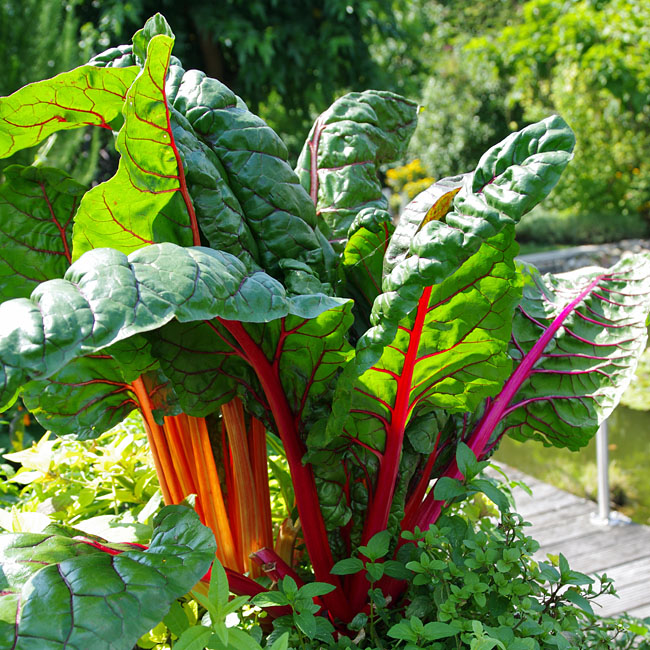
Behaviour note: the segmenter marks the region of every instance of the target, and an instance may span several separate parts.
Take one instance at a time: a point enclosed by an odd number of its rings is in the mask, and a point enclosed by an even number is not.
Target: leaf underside
[[[520,440],[534,438],[550,444],[575,450],[587,444],[600,424],[609,414],[633,377],[638,357],[645,347],[647,336],[645,320],[650,304],[648,285],[650,277],[650,257],[639,255],[623,260],[609,270],[582,270],[567,274],[542,276],[532,267],[525,268],[524,295],[513,322],[511,356],[517,361],[526,356],[548,328],[558,322],[564,309],[587,288],[593,285],[582,301],[561,322],[561,328],[544,350],[515,396],[501,430]]]

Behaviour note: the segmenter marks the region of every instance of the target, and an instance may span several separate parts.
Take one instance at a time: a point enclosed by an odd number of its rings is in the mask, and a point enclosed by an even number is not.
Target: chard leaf
[[[281,385],[293,415],[304,430],[307,419],[315,417],[313,409],[323,395],[331,390],[338,368],[348,357],[351,350],[344,337],[351,320],[351,303],[348,301],[340,305],[312,312],[311,317],[289,316],[263,324],[246,323],[243,327],[250,341],[248,346],[243,346],[231,334],[228,323],[218,319],[196,323],[184,323],[172,322],[150,336],[153,350],[165,374],[171,381],[183,411],[198,416],[207,415],[229,400],[238,392],[261,417],[273,426],[269,405],[256,373],[265,373],[262,363],[273,373],[273,381]],[[253,352],[252,346],[258,347],[257,354]]]
[[[61,171],[52,168],[11,165],[4,170],[5,181],[0,188],[0,231],[2,238],[0,245],[0,291],[4,299],[28,296],[41,281],[62,277],[71,262],[72,221],[80,200],[86,188]]]
[[[183,76],[173,102],[174,108],[186,117],[194,130],[215,153],[225,172],[225,180],[241,207],[248,227],[257,243],[261,265],[272,275],[282,278],[280,262],[285,259],[300,261],[314,269],[317,276],[325,279],[326,273],[321,241],[315,231],[316,221],[314,206],[287,161],[288,153],[280,138],[258,117],[249,111],[241,100],[224,85],[198,71],[187,71]]]
[[[349,229],[357,213],[364,207],[388,208],[387,201],[383,195],[377,173],[380,165],[397,159],[404,155],[417,121],[417,105],[395,94],[384,91],[351,92],[339,99],[317,119],[298,160],[297,170],[303,187],[308,191],[317,209],[317,214],[324,219],[330,232],[331,243],[340,250],[345,244]]]
[[[211,531],[200,524],[198,517],[190,508],[183,506],[167,506],[154,518],[154,534],[150,547],[144,550],[128,545],[91,545],[90,541],[64,536],[59,526],[56,533],[32,534],[7,534],[0,537],[0,646],[7,648],[37,648],[44,650],[67,648],[92,648],[96,650],[125,650],[133,647],[139,637],[157,624],[166,614],[172,602],[189,591],[208,569],[214,557],[216,546]]]
[[[156,242],[169,241],[183,245],[193,244],[192,223],[193,207],[187,192],[183,170],[173,136],[165,92],[165,79],[168,71],[173,39],[164,35],[157,35],[149,42],[147,61],[128,91],[124,105],[124,124],[119,133],[116,146],[121,155],[117,173],[110,180],[95,187],[84,196],[75,219],[73,235],[73,259],[77,259],[85,252],[93,248],[108,246],[126,253]]]
[[[389,242],[395,230],[391,215],[385,210],[374,208],[364,208],[356,216],[348,232],[348,239],[341,258],[345,282],[344,290],[347,295],[355,300],[354,311],[357,322],[354,327],[358,337],[369,328],[369,317],[373,302],[381,292],[383,260]]]
[[[242,207],[227,181],[227,174],[216,154],[198,136],[187,119],[172,107],[170,111],[173,136],[184,167],[187,185],[201,232],[211,247],[217,250],[223,250],[235,255],[249,267],[260,266],[260,257],[257,243],[249,227]]]
[[[398,322],[417,308],[422,298],[422,291],[426,286],[440,285],[456,273],[474,256],[493,255],[488,249],[493,246],[505,251],[514,240],[512,227],[520,218],[523,206],[530,208],[540,201],[549,193],[570,160],[574,137],[568,125],[558,116],[553,116],[512,135],[484,155],[475,173],[482,178],[492,173],[490,185],[497,184],[502,194],[508,197],[509,201],[493,201],[490,194],[486,194],[485,185],[479,185],[477,190],[471,189],[477,184],[472,176],[466,176],[463,187],[454,198],[454,211],[447,214],[444,221],[434,220],[427,223],[412,240],[408,255],[400,260],[384,278],[383,292],[375,301],[371,318],[373,325],[357,346],[358,369],[364,371],[378,359],[382,349],[396,337]],[[550,149],[551,145],[566,147],[557,151]],[[515,178],[509,186],[505,180]]]
[[[146,341],[139,335],[113,345],[103,353],[85,356],[75,359],[48,379],[28,382],[23,388],[22,397],[26,407],[36,418],[43,427],[59,435],[75,433],[79,439],[94,438],[118,424],[139,405],[129,382],[149,370],[157,363],[150,359],[150,366],[141,368],[139,372],[125,375],[123,366],[106,352],[117,346],[137,340],[146,346]],[[128,346],[133,357],[129,362],[149,356],[138,345]]]
[[[36,145],[57,131],[73,129],[89,125],[111,128],[109,124],[119,116],[129,87],[138,73],[137,67],[103,68],[86,65],[58,75],[50,79],[27,85],[9,96],[0,98],[0,158],[5,158],[22,149]]]
[[[401,438],[411,415],[423,407],[442,408],[451,412],[473,411],[485,396],[496,394],[509,374],[511,363],[507,353],[513,311],[522,293],[514,263],[515,248],[513,227],[488,240],[455,274],[438,284],[432,283],[426,272],[421,273],[421,296],[417,308],[399,321],[395,337],[372,366],[360,374],[353,384],[352,406],[343,430],[355,439],[383,452],[387,438]]]
[[[375,301],[371,318],[373,325],[358,341],[355,360],[341,375],[327,428],[326,444],[342,435],[380,456],[381,475],[373,481],[381,495],[375,496],[368,520],[365,536],[386,528],[399,468],[399,452],[409,420],[424,409],[440,408],[450,412],[473,412],[485,397],[496,395],[509,374],[511,362],[507,352],[513,313],[522,291],[513,260],[518,248],[514,241],[514,228],[523,204],[530,205],[546,196],[571,156],[568,151],[550,151],[547,140],[564,146],[571,143],[571,131],[559,118],[551,118],[508,139],[518,147],[496,147],[494,156],[489,151],[478,167],[511,177],[510,166],[518,168],[510,192],[512,210],[507,202],[494,207],[485,200],[483,185],[473,195],[470,176],[453,201],[456,208],[471,206],[475,211],[471,217],[451,211],[444,220],[431,220],[413,237],[407,257],[402,256],[384,279],[383,292]],[[435,195],[429,199],[435,209]],[[564,138],[550,136],[561,132]],[[496,174],[491,182],[501,181]]]
[[[550,444],[575,450],[587,444],[601,423],[613,409],[633,377],[638,357],[645,347],[647,338],[646,318],[650,309],[650,256],[638,255],[623,260],[609,270],[584,269],[567,274],[542,276],[532,267],[524,268],[524,294],[513,323],[511,354],[517,365],[512,377],[502,392],[504,404],[510,404],[504,414],[503,430],[518,439],[534,438]]]
[[[202,248],[182,248],[168,242],[143,248],[127,256],[112,249],[98,249],[88,252],[68,269],[64,278],[41,283],[29,299],[14,299],[0,304],[0,404],[5,405],[11,401],[19,388],[31,379],[45,379],[59,370],[74,358],[96,352],[114,343],[136,334],[159,328],[175,317],[182,322],[208,320],[217,317],[234,321],[266,322],[292,314],[304,318],[310,318],[325,310],[345,304],[345,300],[320,296],[289,298],[279,282],[261,271],[250,271],[236,258],[226,253]]]
[[[453,177],[444,178],[436,182],[415,197],[406,207],[400,215],[399,222],[394,234],[391,238],[383,262],[383,271],[387,276],[396,265],[408,257],[411,243],[416,234],[428,223],[432,221],[443,221],[448,213],[452,208],[452,201],[461,188],[467,175],[461,175]]]

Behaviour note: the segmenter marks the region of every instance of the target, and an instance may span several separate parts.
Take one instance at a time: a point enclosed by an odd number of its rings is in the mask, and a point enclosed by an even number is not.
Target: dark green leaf
[[[37,647],[43,650],[65,647],[92,648],[98,650],[132,647],[140,636],[156,625],[166,614],[172,602],[187,592],[209,568],[216,548],[212,532],[200,524],[197,514],[185,506],[167,506],[154,519],[154,535],[149,549],[145,551],[124,545],[115,548],[115,556],[78,539],[49,534],[15,534],[2,536],[2,575],[0,587],[0,643],[3,647]]]
[[[459,470],[462,473],[466,480],[471,480],[476,474],[478,470],[478,462],[475,455],[469,447],[465,443],[461,442],[456,446],[456,459]]]
[[[426,640],[432,641],[449,637],[454,636],[459,633],[461,629],[453,625],[440,622],[428,622],[424,627],[423,635]]]
[[[312,129],[298,161],[297,169],[301,183],[310,194],[320,216],[327,224],[333,245],[340,250],[345,244],[351,224],[360,210],[367,207],[387,208],[387,202],[381,191],[381,186],[377,174],[380,165],[400,158],[405,152],[417,120],[417,105],[395,94],[383,91],[367,91],[360,93],[350,93],[337,100],[329,109],[318,118]]]
[[[577,589],[572,587],[563,593],[564,598],[578,607],[592,616],[594,613],[590,603]]]
[[[330,593],[336,588],[332,585],[324,583],[310,583],[301,587],[299,591],[300,595],[312,598]]]
[[[72,238],[72,222],[80,200],[86,188],[59,170],[45,167],[25,167],[13,165],[4,169],[5,181],[0,188],[0,232],[2,236],[0,243],[0,289],[3,299],[28,296],[38,283],[51,279],[62,277],[71,262]]]
[[[364,569],[364,562],[359,558],[347,558],[336,562],[330,572],[335,575],[346,575],[358,573],[360,571]]]
[[[360,551],[369,559],[373,561],[377,560],[385,556],[388,552],[391,540],[391,534],[385,530],[377,533],[369,540],[366,546],[360,547]]]
[[[174,644],[174,650],[204,650],[208,641],[212,636],[213,634],[211,629],[203,626],[194,626],[184,631],[178,640]]]
[[[216,155],[224,171],[224,177],[242,211],[249,229],[257,243],[261,265],[273,276],[280,274],[280,262],[285,259],[301,261],[312,269],[316,276],[325,279],[326,273],[321,241],[314,229],[317,225],[313,203],[300,185],[295,174],[288,164],[286,147],[275,133],[258,117],[247,110],[244,103],[222,84],[198,71],[188,71],[183,77],[173,101],[174,108],[188,120],[194,130]]]
[[[449,477],[442,477],[437,480],[434,489],[434,495],[437,501],[448,501],[456,497],[466,495],[466,489],[461,482],[456,479],[453,479]]]
[[[288,298],[282,286],[263,272],[250,272],[233,256],[208,249],[179,247],[172,244],[160,244],[143,248],[127,257],[115,250],[101,249],[91,251],[70,267],[63,280],[53,280],[40,285],[30,299],[16,299],[0,304],[0,404],[9,403],[18,389],[31,378],[44,378],[53,374],[74,358],[90,354],[132,335],[161,327],[175,317],[181,321],[207,320],[217,317],[239,321],[264,322],[294,314],[302,318],[315,317],[327,309],[341,307],[345,301],[322,296]]]
[[[470,486],[486,495],[499,509],[502,513],[509,512],[510,506],[507,496],[495,485],[489,481],[484,479],[473,479]]]

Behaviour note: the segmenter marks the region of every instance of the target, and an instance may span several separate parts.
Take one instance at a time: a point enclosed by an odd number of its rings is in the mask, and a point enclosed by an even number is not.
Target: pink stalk
[[[250,556],[274,582],[278,582],[286,576],[292,577],[299,587],[303,586],[304,582],[296,572],[272,549],[264,547],[250,554]]]
[[[483,456],[494,430],[505,415],[511,402],[523,383],[527,379],[546,348],[566,319],[576,308],[593,290],[604,277],[600,276],[595,279],[572,301],[564,308],[522,360],[495,400],[490,404],[476,428],[469,438],[468,445],[479,461]],[[413,524],[423,530],[436,521],[440,514],[442,502],[433,499],[433,490],[430,490]],[[461,478],[455,459],[443,475],[453,478]]]

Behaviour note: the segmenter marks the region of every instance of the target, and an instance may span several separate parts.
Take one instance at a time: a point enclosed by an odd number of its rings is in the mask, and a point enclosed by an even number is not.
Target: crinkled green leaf
[[[144,550],[122,545],[108,545],[108,552],[78,539],[51,533],[37,534],[8,534],[0,537],[0,646],[4,648],[51,650],[57,649],[130,650],[140,636],[156,625],[166,614],[172,602],[187,592],[207,572],[216,548],[212,532],[200,524],[198,517],[190,508],[183,506],[167,506],[154,518],[154,534],[150,547]]]
[[[158,35],[164,35],[174,40],[175,36],[166,20],[162,14],[158,13],[146,20],[144,27],[136,32],[132,38],[133,46],[132,51],[142,65],[148,56],[148,50],[150,42]]]
[[[513,311],[521,294],[514,263],[513,227],[490,239],[455,274],[436,285],[423,268],[420,277],[422,295],[416,309],[400,321],[394,339],[384,349],[381,357],[352,384],[353,393],[350,413],[343,426],[344,432],[383,452],[385,436],[402,436],[409,418],[422,406],[428,405],[454,412],[472,411],[486,395],[495,395],[509,374],[511,363],[507,353]],[[421,254],[420,262],[428,258]]]
[[[417,123],[417,104],[387,91],[351,92],[339,99],[316,120],[298,161],[297,169],[301,183],[309,193],[317,208],[317,214],[327,223],[332,243],[341,249],[345,244],[349,229],[355,217],[362,208],[372,206],[383,209],[388,207],[377,175],[379,166],[402,157]]]
[[[397,333],[397,323],[417,307],[425,287],[435,285],[438,292],[442,283],[455,273],[462,272],[462,267],[486,243],[505,231],[501,243],[491,244],[506,250],[513,240],[512,226],[521,217],[523,205],[529,209],[544,198],[556,183],[570,159],[574,140],[571,130],[559,116],[553,116],[512,135],[484,155],[475,173],[483,177],[490,172],[494,174],[488,184],[499,186],[499,195],[507,196],[510,201],[495,201],[484,184],[473,190],[476,182],[471,175],[466,177],[464,186],[454,198],[454,211],[447,214],[444,222],[435,220],[426,224],[413,238],[408,255],[399,262],[384,279],[383,293],[375,301],[371,318],[373,326],[358,346],[359,368],[367,368],[376,359],[380,349],[391,342]],[[557,151],[551,149],[551,144],[565,148]],[[488,252],[484,247],[477,258]],[[509,186],[506,181],[512,179]]]
[[[113,249],[97,249],[86,254],[69,268],[64,278],[43,283],[33,293],[30,299],[15,299],[0,304],[0,403],[4,405],[12,399],[19,387],[29,380],[49,377],[76,357],[94,353],[118,341],[139,333],[159,328],[175,317],[182,322],[219,318],[248,322],[265,322],[292,314],[304,318],[311,318],[326,310],[340,306],[347,301],[321,295],[289,298],[280,283],[261,271],[251,272],[236,258],[226,253],[202,248],[184,248],[167,243],[146,247],[127,256]]]
[[[169,241],[183,245],[191,245],[193,241],[190,212],[193,208],[185,187],[185,181],[173,136],[165,92],[165,83],[173,41],[169,36],[159,35],[150,40],[146,64],[129,89],[124,106],[124,124],[117,138],[117,148],[121,155],[117,173],[110,180],[95,187],[84,196],[75,219],[73,234],[73,259],[77,259],[85,252],[93,248],[108,246],[127,253],[155,242]]]
[[[390,213],[386,210],[374,208],[364,208],[356,216],[348,232],[348,239],[342,254],[342,269],[345,280],[343,289],[348,296],[354,299],[355,303],[354,311],[356,320],[355,329],[358,337],[369,328],[369,316],[375,299],[381,292],[384,258],[389,242],[395,230]]]
[[[388,480],[396,481],[395,449],[399,449],[410,419],[423,409],[439,408],[451,412],[473,412],[485,397],[497,394],[510,372],[511,362],[507,352],[513,313],[522,291],[513,260],[518,248],[514,241],[514,224],[519,216],[521,204],[541,200],[556,181],[571,155],[566,151],[551,152],[541,134],[571,133],[561,118],[551,118],[508,139],[520,145],[506,160],[518,169],[511,194],[513,209],[504,203],[498,209],[485,202],[483,186],[474,195],[468,188],[471,175],[454,199],[455,207],[474,206],[472,217],[452,212],[443,219],[429,221],[414,235],[408,251],[384,278],[383,292],[375,301],[371,318],[373,325],[358,342],[355,361],[346,367],[339,380],[326,438],[334,448],[339,436],[348,437],[378,453],[391,455],[395,475]],[[488,153],[485,157],[492,161],[494,169],[510,177],[509,167],[501,170],[502,158]],[[375,522],[378,526],[371,534],[387,526],[386,513]],[[555,140],[549,135],[549,140],[565,146],[570,137]],[[334,492],[328,499],[337,502]],[[328,489],[335,492],[333,481]]]
[[[510,135],[500,143],[489,150],[482,156],[471,179],[454,199],[454,208],[462,214],[483,215],[489,210],[497,210],[517,221],[553,189],[569,160],[575,144],[575,136],[564,120],[559,115],[554,115]]]
[[[137,400],[118,363],[109,355],[98,354],[81,357],[72,361],[61,370],[47,379],[27,383],[22,392],[22,397],[26,407],[45,428],[57,434],[75,433],[80,439],[95,437],[118,424],[133,410],[138,407]]]
[[[5,158],[22,149],[37,145],[56,131],[73,129],[89,125],[110,128],[110,123],[119,116],[128,90],[138,72],[137,67],[103,68],[86,65],[58,75],[50,79],[29,84],[7,97],[0,98],[0,158]]]
[[[31,292],[40,282],[63,276],[71,261],[72,235],[72,222],[81,197],[87,189],[63,172],[52,168],[11,165],[4,170],[6,180],[0,187],[0,289],[3,299],[29,296]]]
[[[225,179],[242,209],[247,225],[257,242],[261,265],[272,275],[278,275],[280,261],[284,259],[297,260],[309,265],[319,277],[325,279],[326,275],[321,242],[315,230],[316,219],[314,206],[287,162],[287,150],[281,140],[260,118],[249,112],[241,100],[222,84],[198,71],[188,71],[183,75],[173,102],[174,108],[185,116],[195,131],[217,156],[225,172]]]
[[[416,234],[428,223],[432,221],[444,221],[447,214],[452,208],[452,200],[462,187],[466,174],[453,177],[444,178],[436,182],[415,197],[406,207],[399,217],[399,222],[394,234],[390,239],[383,262],[383,274],[389,274],[395,265],[408,257],[411,243]]]
[[[202,140],[196,133],[187,119],[172,107],[170,111],[173,136],[184,168],[186,181],[201,232],[211,247],[217,250],[224,250],[236,256],[250,267],[261,264],[258,245],[249,227],[242,207],[228,183],[226,172],[218,157]]]
[[[567,274],[542,276],[532,267],[524,268],[524,294],[513,323],[511,354],[517,363],[513,378],[524,380],[506,412],[504,431],[519,439],[535,438],[557,446],[577,449],[585,445],[595,433],[599,425],[610,413],[634,375],[638,356],[645,347],[647,337],[646,320],[650,305],[650,258],[646,255],[638,255],[623,260],[609,270],[584,269]],[[543,349],[533,348],[544,335],[558,329]]]

